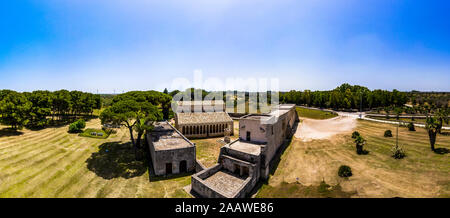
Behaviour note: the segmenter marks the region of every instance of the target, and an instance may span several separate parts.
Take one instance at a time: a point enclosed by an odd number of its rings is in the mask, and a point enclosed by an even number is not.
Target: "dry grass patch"
[[[356,155],[355,148],[350,134],[340,134],[329,139],[315,140],[305,142],[295,138],[283,155],[275,173],[270,179],[267,187],[262,188],[258,196],[263,197],[273,197],[270,193],[274,193],[277,188],[281,190],[287,186],[283,183],[291,184],[298,183],[304,186],[318,186],[322,180],[333,186],[340,185],[342,191],[348,193],[355,193],[353,197],[448,197],[450,193],[450,175],[449,154],[438,154],[431,152],[426,131],[422,128],[417,128],[417,132],[411,132],[404,128],[399,128],[399,142],[406,151],[407,158],[398,160],[391,157],[391,149],[395,143],[395,125],[386,124],[367,121],[358,121],[356,129],[368,141],[364,148],[371,152],[367,155]],[[352,168],[353,176],[348,178],[340,178],[337,174],[339,165],[347,165]],[[450,135],[438,135],[436,147],[450,149]],[[382,135],[386,129],[391,129],[394,134],[393,138],[386,138]],[[294,192],[287,196],[298,197],[309,195],[302,195],[300,190],[300,194]],[[269,187],[274,190],[268,192],[263,191]]]

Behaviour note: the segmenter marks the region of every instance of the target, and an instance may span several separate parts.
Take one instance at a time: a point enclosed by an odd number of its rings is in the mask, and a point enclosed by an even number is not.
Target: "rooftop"
[[[167,122],[158,122],[151,133],[148,133],[152,136],[153,144],[156,150],[168,150],[181,148],[192,147],[195,145],[183,136],[171,125]]]
[[[286,113],[293,108],[295,108],[295,104],[283,104],[273,107],[271,112],[266,114],[250,114],[242,117],[241,119],[256,120],[257,120],[270,121],[268,120],[275,118],[273,117],[278,117]]]
[[[232,120],[230,116],[225,112],[204,112],[200,113],[177,113],[178,124],[180,125],[187,124],[199,124],[207,123],[228,122],[232,122]]]
[[[223,100],[206,100],[202,101],[176,101],[176,104],[181,106],[184,105],[223,105],[225,104]]]
[[[257,156],[259,156],[261,152],[261,146],[255,143],[245,141],[241,140],[238,140],[234,142],[226,145],[224,145],[234,150],[250,154]]]
[[[286,113],[291,109],[294,108],[295,110],[295,104],[281,104],[283,105],[279,105],[277,109],[276,107],[272,112],[268,113],[273,116],[280,116]]]
[[[215,190],[220,190],[220,193],[224,194],[226,197],[230,198],[234,196],[240,189],[241,187],[245,182],[245,178],[239,176],[231,173],[225,170],[220,170],[212,175],[205,179],[204,182]]]

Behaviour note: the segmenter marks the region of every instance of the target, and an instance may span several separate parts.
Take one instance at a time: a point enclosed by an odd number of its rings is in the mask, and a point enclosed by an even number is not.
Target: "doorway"
[[[172,163],[166,163],[166,174],[172,174]]]
[[[249,176],[249,168],[247,167],[243,167],[243,175],[244,177]]]
[[[251,141],[251,134],[248,130],[246,133],[246,139],[247,141]]]
[[[234,164],[234,174],[239,175],[240,175],[240,166],[238,164]]]
[[[186,160],[182,160],[180,163],[179,169],[180,167],[180,173],[184,173],[187,172],[187,162]]]

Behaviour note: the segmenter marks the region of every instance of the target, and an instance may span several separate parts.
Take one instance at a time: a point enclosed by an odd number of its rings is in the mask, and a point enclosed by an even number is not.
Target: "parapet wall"
[[[191,186],[192,190],[196,192],[198,194],[203,197],[210,198],[226,198],[225,194],[221,194],[219,190],[215,190],[215,189],[204,182],[204,179],[208,178],[210,176],[219,171],[222,167],[220,164],[217,164],[212,167],[204,170],[196,174],[192,175],[191,180]]]

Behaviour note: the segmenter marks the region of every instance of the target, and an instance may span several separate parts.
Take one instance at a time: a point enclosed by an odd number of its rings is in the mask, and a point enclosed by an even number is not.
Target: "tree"
[[[360,137],[360,133],[357,131],[355,131],[353,132],[351,137],[354,139],[356,139],[359,135]]]
[[[436,119],[439,124],[438,127],[438,133],[441,133],[441,129],[442,129],[444,123],[448,124],[449,122],[449,115],[447,110],[443,109],[438,109],[436,113],[435,114]]]
[[[52,105],[52,109],[53,113],[52,116],[52,121],[54,116],[55,115],[59,116],[59,119],[62,120],[64,116],[68,113],[71,107],[71,96],[69,91],[65,90],[58,90],[60,91],[55,91],[53,94]]]
[[[174,96],[181,91],[178,90],[174,90],[170,92],[169,95],[173,97]]]
[[[363,147],[365,145],[366,141],[361,135],[357,135],[354,141],[356,146],[356,150],[357,154],[363,154],[365,153]]]
[[[29,116],[29,122],[27,126],[29,127],[36,128],[41,128],[45,127],[48,123],[47,115],[48,116],[52,115],[51,114],[52,96],[51,92],[47,91],[34,91],[31,93],[24,93],[24,94],[30,102],[31,102],[32,106],[30,109],[28,116]]]
[[[127,99],[122,97],[122,100],[117,101],[110,107],[106,109],[101,113],[100,117],[102,124],[106,123],[125,126],[129,129],[131,141],[135,149],[135,155],[138,160],[137,151],[140,147],[141,137],[144,133],[146,131],[151,129],[154,121],[161,120],[162,116],[157,107],[146,101],[139,102],[134,99],[125,100]],[[135,142],[133,130],[137,130],[137,137]]]
[[[164,94],[168,94],[168,91],[166,87],[163,92]]]
[[[154,106],[149,108],[145,111],[140,111],[137,113],[136,122],[134,129],[137,132],[136,145],[139,148],[141,148],[141,141],[142,135],[147,133],[148,132],[153,130],[154,124],[157,121],[161,120],[162,118],[156,107],[155,108]]]
[[[435,117],[429,116],[427,114],[425,127],[428,133],[430,142],[431,150],[434,151],[435,151],[435,147],[434,147],[436,140],[436,136],[440,128],[440,124],[438,120]]]
[[[2,90],[2,98],[0,102],[0,123],[6,125],[10,125],[14,129],[22,129],[29,121],[29,113],[33,104],[21,93],[9,90]]]
[[[69,125],[69,133],[74,133],[81,132],[86,126],[86,122],[82,119],[80,119],[74,122]]]
[[[396,107],[394,108],[394,112],[396,115],[396,119],[399,120],[401,113],[402,115],[403,109],[400,107]]]

